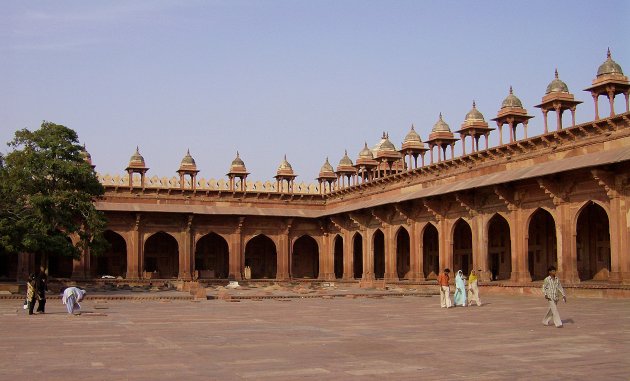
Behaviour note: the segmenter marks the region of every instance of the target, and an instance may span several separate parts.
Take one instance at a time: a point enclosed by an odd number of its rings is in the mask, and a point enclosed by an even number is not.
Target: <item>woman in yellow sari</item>
[[[468,305],[472,305],[473,300],[476,302],[477,306],[481,306],[479,295],[478,284],[478,279],[476,271],[473,269],[470,274],[468,281]]]

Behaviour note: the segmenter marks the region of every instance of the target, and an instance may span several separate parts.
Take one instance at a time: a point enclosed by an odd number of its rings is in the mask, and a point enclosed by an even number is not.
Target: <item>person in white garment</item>
[[[73,315],[76,310],[80,310],[81,306],[80,306],[79,302],[82,301],[86,293],[86,291],[76,287],[67,287],[63,293],[62,302],[66,307],[69,314]]]
[[[564,302],[566,303],[566,295],[560,282],[556,275],[556,269],[554,266],[550,266],[548,270],[548,275],[544,280],[542,290],[546,300],[547,300],[549,306],[546,314],[542,322],[544,326],[550,325],[550,321],[553,319],[554,324],[556,328],[561,328],[563,324],[557,308],[557,304],[561,296]]]

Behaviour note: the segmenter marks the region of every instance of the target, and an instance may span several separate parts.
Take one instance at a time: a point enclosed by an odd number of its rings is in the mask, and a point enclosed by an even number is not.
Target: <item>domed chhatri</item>
[[[383,164],[383,168],[379,168],[378,172],[382,171],[385,176],[392,171],[393,167],[392,168],[393,163],[400,160],[401,155],[396,149],[393,143],[389,139],[389,135],[384,132],[380,141],[372,150],[374,155],[374,159],[380,164]]]
[[[482,113],[476,108],[476,103],[473,99],[472,108],[466,115],[464,121],[461,125],[461,128],[458,132],[462,141],[462,146],[463,154],[466,155],[466,137],[470,135],[472,142],[472,152],[475,152],[479,150],[479,140],[481,136],[485,136],[486,145],[486,149],[488,149],[488,137],[493,128],[489,128]]]
[[[502,103],[501,108],[496,117],[491,120],[496,121],[499,131],[499,137],[500,145],[503,145],[502,128],[504,124],[509,124],[509,130],[510,144],[516,140],[516,129],[518,125],[522,123],[524,128],[524,138],[527,138],[527,127],[529,118],[530,119],[534,117],[527,115],[527,110],[523,108],[521,100],[514,95],[512,85],[509,89],[509,94]]]
[[[139,147],[137,145],[135,153],[131,157],[128,165],[126,170],[128,174],[129,183],[129,187],[132,188],[133,186],[133,173],[139,173],[141,177],[140,182],[140,186],[144,189],[144,183],[145,175],[149,168],[146,167],[145,161],[139,151]]]
[[[373,160],[374,158],[374,156],[372,150],[370,150],[367,144],[367,142],[364,143],[364,147],[359,153],[359,159],[357,159],[357,163],[362,159],[366,159]]]
[[[349,157],[346,150],[336,169],[336,173],[340,181],[341,182],[337,184],[342,188],[356,184],[356,176],[357,170],[354,166],[353,162]]]
[[[547,115],[549,111],[555,111],[557,115],[557,130],[562,129],[562,114],[564,110],[570,110],[572,114],[573,125],[575,125],[575,114],[576,106],[583,102],[574,100],[574,95],[569,92],[568,87],[564,82],[559,79],[558,71],[556,68],[555,73],[555,77],[547,87],[545,96],[543,96],[541,104],[534,106],[542,109],[544,120],[544,134],[548,133],[548,128]]]
[[[614,61],[611,54],[610,49],[608,49],[606,61],[598,68],[597,76],[592,82],[592,86],[584,90],[590,92],[593,98],[595,107],[595,119],[600,119],[598,105],[598,99],[600,95],[607,96],[610,104],[610,117],[615,116],[614,105],[614,99],[617,94],[624,94],[626,102],[626,112],[630,112],[630,82],[623,72],[621,66]]]
[[[297,176],[294,172],[291,165],[287,160],[286,155],[284,155],[284,159],[278,167],[276,176],[274,176],[277,182],[277,188],[278,192],[284,192],[284,187],[283,185],[286,180],[287,183],[287,193],[293,193],[293,188],[294,180]]]
[[[567,85],[563,81],[559,79],[558,72],[557,68],[555,71],[555,78],[551,81],[547,87],[546,92],[546,94],[555,93],[569,93],[569,90]]]
[[[358,172],[358,179],[362,182],[371,181],[374,176],[374,168],[378,167],[378,162],[374,160],[374,156],[372,151],[368,146],[366,141],[363,148],[359,153],[359,155],[356,160],[355,167]]]
[[[337,177],[332,166],[329,161],[327,156],[325,162],[322,166],[320,170],[319,175],[317,178],[319,185],[319,189],[321,195],[327,191],[333,191],[335,181],[337,181]],[[326,185],[328,185],[328,189],[326,189]]]
[[[435,123],[432,129],[432,133],[451,133],[451,131],[449,125],[445,122],[444,121],[441,113],[440,112],[438,121]]]
[[[135,153],[131,156],[129,162],[128,167],[135,168],[143,168],[146,166],[145,161],[143,157],[139,152],[139,148],[137,145]]]
[[[424,154],[428,149],[422,141],[420,135],[416,132],[413,123],[410,130],[407,134],[401,146],[400,152],[404,157],[404,161],[407,162],[408,169],[414,169],[418,167],[417,158],[421,155],[422,161],[422,166],[424,166]]]
[[[235,159],[231,163],[229,171],[227,175],[229,180],[229,187],[231,191],[235,191],[236,183],[235,179],[239,178],[240,182],[240,191],[246,191],[246,179],[249,174],[246,169],[244,161],[240,157],[238,150]]]
[[[438,162],[442,162],[442,152],[444,155],[444,160],[447,160],[446,151],[447,147],[451,146],[451,159],[454,158],[454,147],[455,143],[458,139],[455,138],[449,126],[443,119],[442,113],[440,113],[438,121],[434,125],[427,141],[426,142],[429,146],[431,163],[434,163],[433,154],[433,148],[438,146]]]
[[[81,158],[86,162],[93,168],[95,168],[95,165],[93,165],[92,160],[92,158],[89,152],[87,151],[86,146],[85,144],[84,144],[81,149],[80,154]]]
[[[600,77],[606,75],[623,75],[623,71],[620,65],[613,60],[611,53],[609,48],[607,52],[607,58],[605,62],[598,68],[597,77]]]
[[[521,100],[513,94],[513,89],[510,85],[509,94],[504,100],[502,103],[501,108],[523,108],[523,106]]]
[[[185,180],[185,176],[190,176],[190,182],[192,190],[196,189],[196,176],[198,172],[195,161],[190,154],[188,149],[187,152],[181,162],[179,170],[177,172],[180,176],[180,188],[184,189],[186,184]]]

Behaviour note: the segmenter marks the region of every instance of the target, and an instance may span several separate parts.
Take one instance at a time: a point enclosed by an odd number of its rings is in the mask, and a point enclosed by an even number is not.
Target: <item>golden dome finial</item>
[[[611,59],[611,52],[609,47],[608,46],[607,54],[607,58],[610,59]]]

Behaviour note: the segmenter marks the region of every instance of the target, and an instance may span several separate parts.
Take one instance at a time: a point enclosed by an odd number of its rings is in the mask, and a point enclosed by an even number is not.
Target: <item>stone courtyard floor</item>
[[[541,297],[488,295],[483,307],[440,309],[437,296],[336,297],[331,299],[305,298],[227,301],[221,300],[85,300],[81,316],[69,316],[59,299],[49,299],[46,314],[27,316],[19,299],[0,300],[0,380],[396,380],[630,380],[630,300],[573,298],[559,307],[565,325],[562,329],[542,326],[541,321],[546,309]]]

